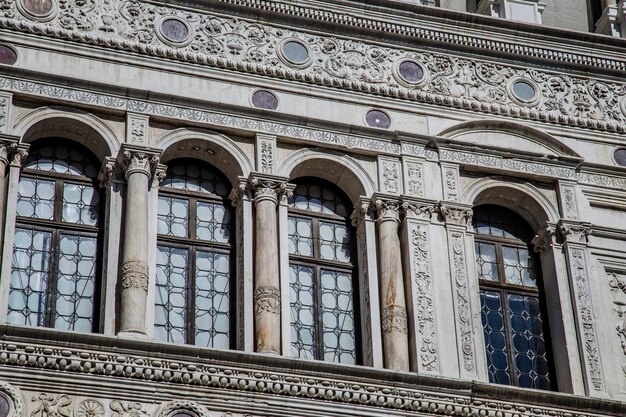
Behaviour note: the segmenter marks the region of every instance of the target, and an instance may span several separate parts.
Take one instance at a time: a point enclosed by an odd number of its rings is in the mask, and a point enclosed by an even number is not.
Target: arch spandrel
[[[467,144],[492,148],[498,148],[508,151],[555,157],[582,158],[577,153],[554,137],[546,133],[523,124],[508,121],[496,120],[475,120],[458,124],[443,130],[437,136]]]
[[[278,168],[278,174],[293,179],[303,177],[317,177],[328,181],[338,186],[349,198],[353,206],[357,206],[362,196],[371,196],[375,191],[375,187],[371,177],[358,163],[348,156],[342,156],[314,151],[308,149],[304,149],[294,153],[283,161]]]
[[[109,126],[97,117],[90,113],[78,110],[55,107],[40,107],[22,116],[14,126],[15,134],[21,136],[21,143],[31,143],[39,139],[49,137],[60,137],[80,143],[86,147],[102,162],[106,156],[116,155],[120,147],[118,136]]]
[[[156,141],[155,147],[163,150],[161,158],[161,163],[180,158],[193,158],[208,162],[224,174],[231,184],[236,184],[240,176],[247,177],[253,168],[249,158],[243,152],[232,140],[225,136],[217,133],[198,130],[181,128],[166,134]]]

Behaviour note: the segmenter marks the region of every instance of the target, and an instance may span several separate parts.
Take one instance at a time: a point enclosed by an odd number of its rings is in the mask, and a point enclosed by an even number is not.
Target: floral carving
[[[262,312],[266,312],[274,314],[280,314],[280,308],[281,302],[280,295],[280,291],[278,288],[270,286],[263,286],[256,288],[254,295],[254,304],[255,314],[261,314]]]
[[[148,267],[145,263],[137,261],[129,261],[122,265],[121,272],[121,285],[122,289],[135,288],[143,288],[147,293],[148,289]]]
[[[274,167],[274,162],[273,158],[274,150],[273,141],[267,140],[260,140],[260,166],[261,172],[270,174],[273,173]]]
[[[575,197],[575,191],[573,187],[564,187],[562,191],[563,199],[563,205],[565,218],[568,219],[574,220],[578,217],[577,213],[577,209]]]
[[[423,168],[422,164],[409,162],[406,165],[406,177],[407,188],[406,193],[411,196],[423,197],[424,193],[423,176]]]
[[[448,201],[453,201],[455,202],[459,200],[458,172],[457,168],[445,168],[443,172],[444,174],[444,199]]]
[[[142,407],[141,403],[134,402],[110,401],[109,407],[112,412],[111,417],[144,417],[147,413]]]
[[[606,274],[610,278],[609,285],[612,295],[612,299],[614,306],[613,310],[616,316],[615,326],[615,330],[620,342],[621,350],[626,357],[626,274],[622,272],[611,271]],[[626,358],[623,358],[622,369],[626,377]]]
[[[74,412],[74,417],[102,417],[105,411],[103,405],[99,401],[88,399],[81,402],[75,407]]]
[[[32,401],[36,404],[29,417],[70,417],[72,413],[70,407],[72,404],[72,400],[66,395],[55,395],[42,393],[32,397]]]
[[[146,143],[146,132],[147,122],[145,119],[133,118],[129,118],[129,142],[136,145],[142,145]]]

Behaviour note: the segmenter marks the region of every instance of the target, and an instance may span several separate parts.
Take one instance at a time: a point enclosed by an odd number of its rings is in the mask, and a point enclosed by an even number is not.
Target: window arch
[[[544,294],[539,261],[531,246],[533,231],[523,219],[515,213],[503,207],[487,205],[477,207],[474,211],[473,225],[476,231],[475,245],[481,304],[481,311],[486,351],[489,381],[501,384],[548,390],[556,389],[556,383]]]
[[[15,324],[52,327],[60,329],[89,332],[97,330],[101,245],[102,195],[96,183],[100,162],[84,147],[76,143],[60,139],[40,139],[32,145],[19,181],[16,208],[16,219],[8,309],[8,321]]]
[[[289,241],[291,336],[292,354],[297,357],[353,364],[359,361],[357,314],[357,303],[354,232],[350,224],[349,216],[351,212],[350,204],[344,193],[328,182],[314,178],[304,178],[297,181],[293,196],[289,201],[288,233]]]
[[[167,177],[162,181],[159,192],[158,211],[155,322],[155,340],[167,342],[194,344],[200,346],[227,349],[232,346],[232,296],[233,234],[234,218],[228,196],[231,187],[225,177],[210,165],[191,159],[179,159],[168,163]]]

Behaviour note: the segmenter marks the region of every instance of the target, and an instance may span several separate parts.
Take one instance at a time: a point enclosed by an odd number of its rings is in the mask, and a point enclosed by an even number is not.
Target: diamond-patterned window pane
[[[322,259],[344,262],[350,262],[351,246],[351,242],[349,236],[349,231],[345,224],[339,224],[331,222],[320,221],[320,255]]]
[[[8,322],[15,324],[37,326],[45,326],[46,307],[48,302],[48,289],[50,277],[50,272],[52,241],[52,233],[20,228],[16,228],[13,254],[11,280],[9,295]]]
[[[62,220],[71,223],[93,226],[97,225],[98,221],[98,210],[100,201],[98,192],[93,186],[65,183],[63,190],[63,201]]]
[[[91,178],[96,178],[99,171],[99,165],[89,156],[77,149],[76,145],[65,143],[58,143],[60,144],[38,146],[34,145],[31,149],[27,158],[24,168],[31,169],[53,173],[67,174]]]
[[[504,246],[503,245],[502,250],[505,273],[506,281],[511,284],[518,285],[522,285],[532,287],[537,287],[534,259],[530,252],[527,248],[520,248]]]
[[[314,183],[306,183],[297,185],[293,193],[293,197],[289,199],[289,207],[294,208],[301,209],[317,213],[334,214],[343,217],[349,216],[347,201],[337,193],[330,189]]]
[[[190,160],[185,160],[184,162],[174,163],[168,169],[166,177],[161,184],[161,188],[170,188],[185,191],[204,193],[223,198],[227,197],[230,191],[230,186],[223,176],[216,171],[211,169],[207,166],[200,164],[196,161]]]
[[[188,237],[189,207],[189,202],[185,199],[168,197],[164,196],[159,196],[158,205],[157,228],[158,233],[171,236],[184,237]]]
[[[32,218],[52,220],[54,216],[55,186],[55,181],[45,180],[24,177],[20,179],[18,187],[18,195],[16,212],[17,216]]]
[[[481,291],[481,317],[484,331],[485,345],[487,356],[487,364],[489,379],[490,382],[508,385],[511,385],[511,376],[508,361],[508,353],[504,323],[504,315],[499,292],[489,291]]]
[[[220,253],[197,251],[196,256],[196,286],[195,345],[210,347],[222,349],[228,349],[230,345],[230,264],[229,255]]]
[[[289,248],[289,254],[297,254],[305,256],[313,256],[313,235],[312,222],[310,219],[306,219],[295,217],[288,217],[288,224]]]
[[[197,239],[223,243],[228,243],[230,239],[231,221],[230,209],[222,203],[219,204],[206,202],[197,202],[196,230],[196,235]]]
[[[356,363],[356,350],[352,278],[351,274],[327,270],[321,270],[321,295],[322,323],[324,359],[328,361],[352,364]]]
[[[476,251],[476,258],[478,275],[480,280],[499,281],[496,254],[496,248],[494,244],[482,243],[477,242],[475,245]]]
[[[186,334],[187,316],[186,312],[187,300],[187,276],[188,252],[184,249],[162,246],[157,246],[156,288],[155,323],[155,339],[162,342],[186,343]]]
[[[312,268],[295,265],[290,265],[290,284],[291,328],[291,343],[293,356],[308,359],[315,359],[317,355],[316,348],[316,322],[315,324],[316,310],[314,280],[314,272]]]

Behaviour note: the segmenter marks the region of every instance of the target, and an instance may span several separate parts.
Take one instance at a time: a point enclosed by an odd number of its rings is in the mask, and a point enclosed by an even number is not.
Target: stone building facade
[[[0,417],[451,416],[527,417],[626,416],[626,58],[621,1],[505,0],[458,1],[254,0],[0,0],[0,215]]]

